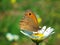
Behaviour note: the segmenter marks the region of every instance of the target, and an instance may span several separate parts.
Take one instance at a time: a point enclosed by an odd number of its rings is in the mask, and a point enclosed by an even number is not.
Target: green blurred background
[[[23,14],[24,16],[24,12],[28,9],[30,9],[34,12],[39,15],[42,21],[41,21],[39,25],[41,26],[45,26],[44,25],[48,27],[49,27],[49,26],[54,28],[55,30],[54,29],[55,33],[54,35],[53,33],[53,35],[49,37],[47,41],[41,43],[43,44],[40,45],[60,45],[60,0],[0,0],[0,45],[34,45],[32,41],[31,42],[30,38],[27,37],[20,33],[20,31],[19,22],[22,17]],[[6,34],[9,33],[19,35],[19,40],[15,41],[10,41],[6,38]]]

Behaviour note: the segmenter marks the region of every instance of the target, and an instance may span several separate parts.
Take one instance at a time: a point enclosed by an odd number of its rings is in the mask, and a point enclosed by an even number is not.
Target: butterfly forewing
[[[37,19],[36,16],[31,11],[30,12],[26,12],[23,19],[20,21],[20,27],[22,30],[28,30],[28,31],[38,31],[38,29],[39,27],[38,27],[38,22],[34,22],[37,21]],[[31,15],[33,15],[31,16]],[[32,17],[32,16],[34,16]]]

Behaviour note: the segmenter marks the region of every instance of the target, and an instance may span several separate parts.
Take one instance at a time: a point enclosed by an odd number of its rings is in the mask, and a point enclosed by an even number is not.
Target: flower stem
[[[36,41],[36,45],[39,45],[38,41],[37,43]]]

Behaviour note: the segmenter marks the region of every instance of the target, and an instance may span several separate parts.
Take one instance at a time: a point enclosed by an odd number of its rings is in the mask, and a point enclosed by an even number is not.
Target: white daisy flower
[[[19,38],[19,36],[18,35],[14,35],[14,40],[18,40]]]
[[[14,34],[8,33],[6,35],[7,40],[11,41],[15,40],[16,42],[19,38],[19,36]]]
[[[12,41],[14,38],[12,34],[11,33],[7,33],[6,36],[6,38],[10,41]]]
[[[54,33],[55,33],[53,28],[50,27],[46,28],[46,26],[43,26],[41,29],[36,32],[30,32],[25,30],[21,30],[20,32],[25,35],[34,40],[42,40],[46,38]]]

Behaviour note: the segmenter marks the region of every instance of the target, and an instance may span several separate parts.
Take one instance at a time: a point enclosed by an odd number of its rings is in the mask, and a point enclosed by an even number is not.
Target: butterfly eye
[[[31,13],[28,14],[31,15]]]

